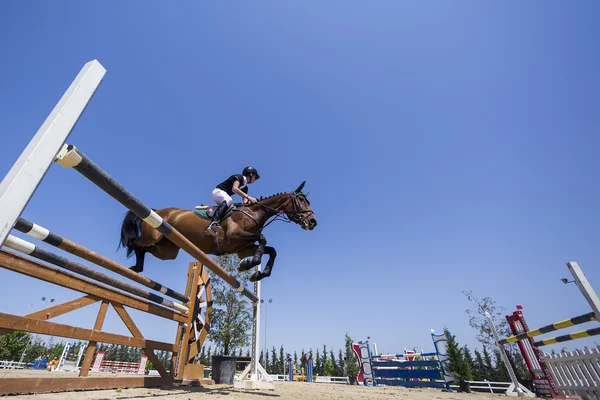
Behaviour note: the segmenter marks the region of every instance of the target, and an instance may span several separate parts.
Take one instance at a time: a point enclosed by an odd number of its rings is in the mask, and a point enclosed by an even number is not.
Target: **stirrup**
[[[208,234],[215,236],[219,235],[218,234],[222,229],[218,223],[217,221],[212,221],[207,228],[206,227],[205,233]]]

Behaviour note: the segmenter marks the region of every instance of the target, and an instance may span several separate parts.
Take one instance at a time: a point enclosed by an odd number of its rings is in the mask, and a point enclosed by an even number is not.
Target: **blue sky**
[[[284,223],[271,224],[264,233],[279,253],[272,277],[263,281],[264,297],[274,299],[268,308],[268,347],[284,345],[287,351],[335,346],[336,353],[347,331],[356,341],[370,336],[383,352],[400,352],[405,348],[434,349],[428,332],[448,326],[462,344],[477,345],[464,310],[472,306],[461,291],[472,290],[479,297],[490,296],[510,312],[521,303],[531,328],[590,311],[575,285],[562,285],[560,277],[570,277],[565,262],[578,261],[593,285],[600,289],[598,140],[600,77],[598,4],[594,2],[399,2],[393,1],[265,2],[53,2],[3,2],[0,6],[0,136],[0,176],[4,176],[86,61],[97,59],[109,72],[69,140],[150,206],[191,208],[210,201],[210,191],[223,179],[251,163],[263,176],[249,191],[258,196],[294,189],[304,179],[319,225],[312,233]],[[76,173],[54,165],[22,216],[129,266],[123,251],[115,252],[124,208]],[[3,312],[23,314],[43,307],[41,295],[63,302],[78,294],[0,269]],[[181,253],[177,260],[167,262],[148,257],[146,275],[182,291],[189,256]],[[174,326],[134,312],[142,333],[155,340],[172,341]],[[85,310],[56,319],[60,322],[92,327],[96,313]],[[109,332],[126,332],[112,311],[106,325]],[[594,340],[580,340],[569,347],[595,344]]]

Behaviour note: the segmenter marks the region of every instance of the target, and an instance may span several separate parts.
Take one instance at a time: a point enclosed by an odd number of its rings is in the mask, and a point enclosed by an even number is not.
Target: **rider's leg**
[[[212,193],[212,198],[218,205],[218,206],[213,215],[212,220],[207,229],[207,233],[215,235],[222,229],[219,224],[222,217],[227,209],[233,202],[232,198],[224,191],[219,189],[215,189]]]

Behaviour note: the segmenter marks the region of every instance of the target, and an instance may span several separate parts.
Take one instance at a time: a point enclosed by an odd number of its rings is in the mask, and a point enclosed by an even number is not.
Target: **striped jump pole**
[[[533,346],[537,347],[564,342],[581,338],[593,336],[600,335],[600,327],[589,329],[587,330],[579,331],[568,334],[563,335],[552,338],[544,339],[533,343]]]
[[[524,339],[533,337],[541,335],[550,332],[558,330],[577,325],[595,320],[595,312],[591,312],[579,316],[564,320],[533,330],[529,331],[516,335],[508,337],[499,341],[499,344],[503,345],[509,343],[514,343],[520,341]]]
[[[210,270],[253,302],[258,302],[258,298],[254,293],[244,286],[184,236],[165,221],[155,212],[130,193],[90,159],[73,145],[65,145],[56,157],[56,162],[67,168],[73,168],[139,217],[197,260],[201,262]]]
[[[109,285],[135,295],[176,310],[187,315],[189,309],[182,305],[134,286],[128,284],[119,280],[97,271],[82,264],[69,260],[64,257],[41,248],[38,248],[33,244],[9,234],[4,245],[10,248],[48,262],[74,272]]]
[[[114,272],[154,290],[185,303],[190,302],[188,297],[129,269],[111,260],[75,243],[70,240],[48,230],[23,218],[19,218],[14,228],[19,231],[72,254]]]

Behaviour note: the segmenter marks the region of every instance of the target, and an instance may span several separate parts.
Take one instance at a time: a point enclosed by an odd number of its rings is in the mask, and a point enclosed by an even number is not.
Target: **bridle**
[[[304,193],[289,192],[290,198],[276,208],[260,203],[260,201],[254,204],[275,212],[275,215],[271,219],[266,222],[261,230],[265,228],[270,224],[276,221],[282,221],[288,223],[293,222],[302,225],[308,226],[308,218],[315,213],[311,210],[301,210],[299,204],[298,198],[301,196],[310,204]],[[258,222],[254,216],[247,212],[243,208],[239,210],[251,218],[252,218],[258,227]],[[290,202],[291,202],[293,208],[293,212],[286,213],[285,210]]]

